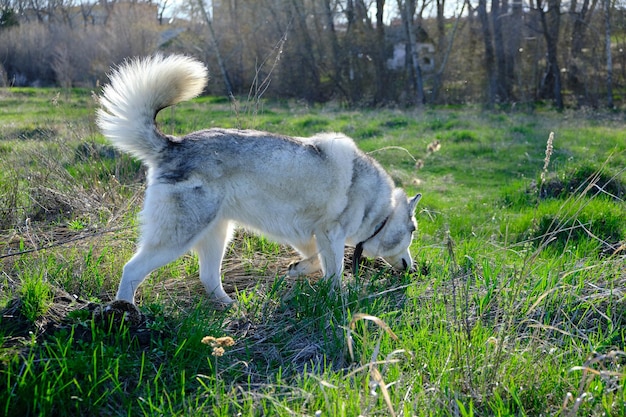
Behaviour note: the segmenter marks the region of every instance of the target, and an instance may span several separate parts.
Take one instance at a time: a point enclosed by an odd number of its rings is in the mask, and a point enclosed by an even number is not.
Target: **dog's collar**
[[[363,244],[369,240],[375,237],[384,227],[388,221],[389,217],[387,217],[378,225],[373,234],[366,239],[360,242],[356,245],[353,257],[352,266],[352,272],[353,276],[356,276],[359,268],[362,254],[363,250]]]

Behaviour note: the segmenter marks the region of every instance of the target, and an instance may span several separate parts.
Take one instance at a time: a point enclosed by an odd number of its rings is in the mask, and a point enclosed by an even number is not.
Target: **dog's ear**
[[[419,193],[409,200],[409,209],[410,213],[414,213],[416,207],[422,196],[422,195],[423,194]]]

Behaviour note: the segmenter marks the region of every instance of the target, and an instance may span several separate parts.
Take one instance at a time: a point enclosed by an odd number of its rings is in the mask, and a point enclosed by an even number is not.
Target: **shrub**
[[[46,313],[52,302],[53,294],[51,286],[45,278],[44,267],[38,270],[26,271],[22,276],[22,285],[20,288],[20,312],[29,322],[34,322]]]
[[[513,234],[518,242],[529,240],[540,244],[547,241],[563,249],[567,244],[575,244],[583,240],[596,240],[604,248],[609,247],[623,240],[626,235],[626,220],[623,215],[623,205],[606,199],[596,199],[583,198],[576,200],[563,201],[557,200],[542,201],[536,208],[525,210],[518,219],[508,224],[508,231]]]
[[[583,164],[567,168],[560,172],[548,174],[544,183],[538,178],[529,183],[525,181],[516,181],[503,188],[501,201],[505,206],[518,207],[535,206],[538,202],[538,196],[541,200],[554,199],[563,200],[577,194],[586,194],[590,196],[605,196],[616,201],[623,201],[626,197],[626,183],[621,179],[619,174],[588,164]]]
[[[549,175],[541,189],[541,198],[561,198],[569,196],[578,192],[583,192],[588,189],[590,194],[605,193],[613,198],[622,199],[626,196],[626,185],[617,175],[598,168],[590,164],[583,164],[583,165],[572,167],[559,174]]]
[[[470,130],[454,130],[444,135],[442,139],[450,140],[455,143],[470,142],[477,142],[478,140],[476,133]]]

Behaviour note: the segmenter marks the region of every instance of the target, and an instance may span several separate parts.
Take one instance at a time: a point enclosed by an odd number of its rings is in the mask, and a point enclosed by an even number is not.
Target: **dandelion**
[[[204,344],[210,345],[211,343],[211,346],[214,342],[215,344],[216,338],[212,336],[206,336],[200,341]]]
[[[225,352],[224,347],[231,347],[236,343],[232,337],[227,336],[216,338],[212,336],[206,336],[200,341],[204,344],[208,345],[212,347],[212,355],[216,357],[221,357]]]
[[[201,339],[201,343],[208,345],[213,349],[211,354],[214,358],[215,363],[214,367],[215,373],[215,379],[219,378],[218,363],[218,358],[223,356],[225,352],[225,347],[229,347],[234,346],[235,342],[233,338],[228,336],[220,337],[206,336]],[[210,363],[211,359],[207,358]]]
[[[430,143],[427,147],[427,152],[429,153],[433,153],[439,151],[441,148],[441,144],[439,140],[434,140],[434,141]]]
[[[217,342],[219,346],[230,347],[234,345],[235,343],[233,338],[228,336],[224,337],[217,338],[216,342]]]

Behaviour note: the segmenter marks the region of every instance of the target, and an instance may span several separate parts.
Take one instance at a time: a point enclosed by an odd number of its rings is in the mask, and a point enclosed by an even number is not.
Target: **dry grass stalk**
[[[541,174],[541,189],[546,179],[546,175],[548,171],[548,168],[553,151],[554,136],[554,132],[550,132],[549,137],[547,141],[543,168]]]
[[[391,416],[395,417],[396,414],[385,382],[380,371],[378,370],[377,365],[382,364],[388,365],[391,362],[397,362],[397,360],[387,359],[383,361],[376,361],[380,351],[380,345],[382,338],[379,337],[373,350],[370,362],[363,366],[358,368],[347,375],[348,377],[367,368],[369,372],[371,379],[369,388],[371,395],[376,396],[376,388],[380,388],[384,400]],[[353,339],[351,335],[358,321],[365,320],[373,322],[394,340],[398,340],[397,336],[385,322],[378,317],[361,313],[356,313],[349,324],[347,339],[348,343],[348,350],[352,361],[354,361],[354,356]]]
[[[622,371],[611,371],[607,366],[615,366],[618,370],[620,367],[619,362],[626,356],[626,352],[619,350],[613,350],[605,354],[594,353],[582,366],[571,367],[570,372],[577,371],[582,371],[581,380],[579,384],[579,389],[576,398],[569,392],[567,393],[560,410],[563,415],[570,416],[574,416],[578,415],[579,410],[586,398],[592,395],[589,391],[592,381],[597,377],[601,378],[612,390],[618,390],[620,385],[626,374]],[[573,400],[572,409],[568,412],[567,408]]]

